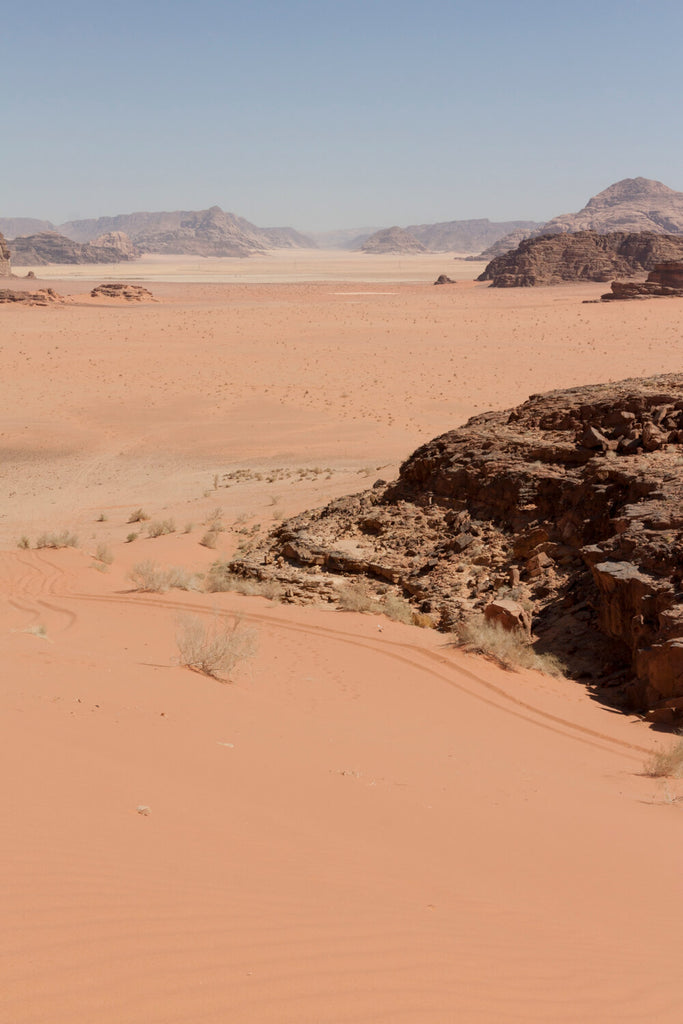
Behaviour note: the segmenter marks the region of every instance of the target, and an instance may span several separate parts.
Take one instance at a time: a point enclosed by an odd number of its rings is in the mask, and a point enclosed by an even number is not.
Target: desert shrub
[[[145,593],[164,593],[171,589],[196,590],[199,586],[199,577],[180,567],[163,568],[154,561],[148,560],[137,564],[133,567],[128,575],[136,590]]]
[[[188,534],[192,532],[194,528],[194,524],[191,522],[189,522],[185,525],[183,533]]]
[[[435,622],[433,617],[427,613],[416,611],[412,611],[412,621],[414,625],[423,628],[430,629],[435,628]]]
[[[76,547],[78,543],[78,539],[76,535],[66,530],[59,533],[44,533],[40,535],[36,542],[36,548],[47,548],[58,549],[68,547]]]
[[[204,534],[199,542],[201,545],[213,550],[217,547],[218,533],[213,530],[207,530]]]
[[[679,739],[673,746],[665,750],[653,752],[646,764],[644,770],[646,775],[657,778],[666,777],[680,777],[683,773],[683,739]]]
[[[485,655],[495,660],[503,667],[508,669],[521,668],[531,669],[551,675],[558,676],[563,675],[563,667],[560,661],[552,654],[539,655],[519,631],[507,631],[500,624],[487,622],[483,616],[474,616],[458,627],[455,641],[461,646],[466,646],[471,650]]]
[[[102,511],[97,518],[98,523],[99,522],[106,522],[108,518],[106,514]]]
[[[30,549],[30,540],[27,535],[22,535],[19,541],[17,546],[21,549]]]
[[[128,524],[143,522],[149,520],[149,515],[141,508],[140,508],[132,512],[128,520],[127,519]]]
[[[378,607],[371,594],[364,579],[358,579],[343,585],[338,590],[337,600],[339,607],[343,610],[362,612],[377,609]]]
[[[107,545],[103,543],[98,543],[94,557],[100,562],[106,565],[111,565],[114,559],[111,551]]]
[[[240,618],[236,616],[221,618],[217,616],[207,622],[199,616],[188,616],[180,618],[176,635],[181,665],[212,677],[229,679],[231,673],[240,662],[254,655],[256,648],[256,633],[252,630],[244,629]]]
[[[282,584],[275,580],[265,581],[244,578],[231,572],[227,562],[218,560],[212,564],[204,580],[204,589],[210,592],[233,592],[248,596],[262,596],[275,601],[280,600],[284,594]]]
[[[413,620],[413,611],[408,601],[403,597],[394,593],[389,593],[385,598],[381,609],[384,614],[391,619],[407,624],[412,624]]]
[[[150,538],[155,538],[175,532],[176,528],[175,521],[171,518],[163,520],[155,520],[148,525],[147,531]]]
[[[139,533],[137,532],[131,532],[127,535],[126,539],[126,543],[130,543],[134,541],[139,537]]]

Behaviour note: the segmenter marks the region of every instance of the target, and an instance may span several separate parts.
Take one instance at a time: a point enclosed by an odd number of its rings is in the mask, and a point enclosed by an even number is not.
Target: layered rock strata
[[[491,282],[492,287],[521,287],[556,284],[571,281],[588,281],[605,282],[615,277],[630,277],[652,270],[656,264],[683,259],[683,236],[657,234],[650,232],[601,234],[591,231],[583,231],[572,234],[547,235],[522,241],[516,249],[492,260],[477,280]]]
[[[629,299],[639,299],[657,297],[683,297],[683,262],[674,261],[656,265],[644,282],[633,282],[613,281],[611,285],[611,291],[601,296],[602,300]]]
[[[363,576],[374,590],[397,590],[447,630],[496,601],[511,600],[530,611],[536,647],[560,655],[573,675],[611,688],[621,701],[664,719],[683,714],[683,377],[683,373],[536,395],[515,409],[484,414],[420,447],[401,467],[399,478],[281,523],[261,546],[230,564],[230,572],[263,580],[279,579],[289,600],[336,599],[342,577]]]

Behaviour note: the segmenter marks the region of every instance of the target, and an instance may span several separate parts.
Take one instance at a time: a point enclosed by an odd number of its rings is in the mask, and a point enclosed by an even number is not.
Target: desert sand
[[[89,298],[93,268],[34,268],[42,280],[70,299],[58,306],[0,308],[3,379],[0,526],[0,610],[3,788],[0,1020],[20,1024],[224,1024],[319,1024],[680,1021],[682,783],[648,778],[642,771],[649,753],[672,742],[643,722],[604,708],[577,682],[509,671],[455,649],[447,636],[371,616],[278,604],[259,597],[196,592],[136,593],[127,572],[144,559],[198,573],[277,519],[391,477],[416,445],[486,409],[507,407],[545,389],[680,369],[683,346],[677,301],[592,305],[605,285],[499,291],[471,282],[478,266],[447,258],[287,255],[191,274],[183,261],[119,269],[118,278],[150,282],[156,301],[137,305]],[[179,615],[237,616],[255,634],[256,651],[224,684],[180,666],[176,641]],[[176,531],[154,539],[128,520],[140,506],[155,520],[174,518]],[[79,534],[78,548],[35,550],[39,533],[67,529]],[[217,508],[226,526],[214,551],[198,543]],[[432,287],[438,272],[459,277],[456,286]],[[102,543],[114,557],[109,567],[92,557]]]

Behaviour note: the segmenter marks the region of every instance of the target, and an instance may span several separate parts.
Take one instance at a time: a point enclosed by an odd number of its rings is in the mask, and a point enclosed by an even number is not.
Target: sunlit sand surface
[[[680,306],[674,301],[587,305],[605,285],[498,291],[471,282],[478,266],[434,256],[395,258],[289,253],[209,270],[210,261],[158,261],[114,268],[37,268],[38,282],[74,298],[54,307],[0,307],[4,392],[0,425],[0,624],[4,825],[1,834],[0,1020],[20,1024],[304,1024],[439,1024],[680,1022],[683,916],[681,782],[649,779],[641,772],[650,750],[672,741],[590,699],[580,683],[503,670],[451,647],[446,636],[370,616],[276,604],[259,597],[197,592],[135,593],[127,573],[143,560],[198,573],[283,517],[392,477],[414,447],[484,409],[507,407],[543,389],[681,369]],[[179,665],[178,616],[229,614],[257,633],[257,653],[224,685]],[[157,301],[130,306],[89,298],[90,284],[114,278],[147,281]],[[79,534],[79,549],[35,550],[38,534],[66,528]],[[175,519],[176,532],[152,540],[130,514],[140,507],[154,519]],[[217,508],[226,528],[212,550],[199,543]],[[456,286],[433,287],[439,272],[459,277]],[[100,544],[114,557],[108,568],[94,558]]]

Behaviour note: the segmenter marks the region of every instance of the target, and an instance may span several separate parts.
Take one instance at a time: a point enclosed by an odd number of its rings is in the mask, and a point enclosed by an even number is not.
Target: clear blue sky
[[[582,207],[590,196],[620,178],[644,175],[683,191],[683,139],[680,90],[683,5],[679,0],[574,0],[556,5],[552,0],[428,0],[420,5],[402,0],[291,0],[284,2],[141,0],[37,0],[4,5],[0,25],[3,83],[0,130],[0,216],[35,216],[55,221],[142,210],[198,209],[217,204],[264,226],[289,224],[304,229],[417,223],[476,217],[543,220]]]

